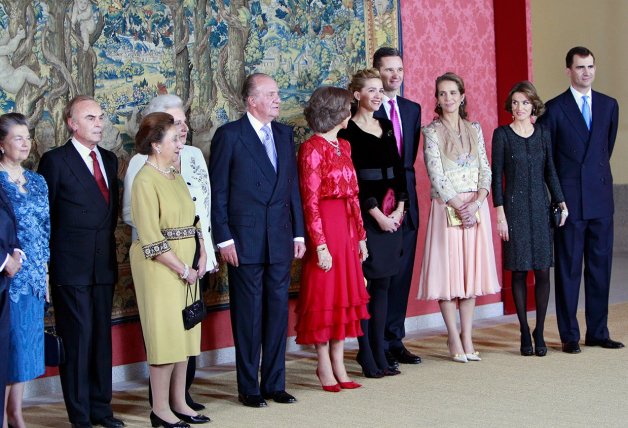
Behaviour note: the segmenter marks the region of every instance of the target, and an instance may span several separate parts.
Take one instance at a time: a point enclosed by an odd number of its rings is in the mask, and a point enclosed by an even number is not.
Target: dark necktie
[[[92,150],[90,153],[90,157],[92,158],[93,162],[93,174],[97,184],[107,204],[109,204],[109,192],[103,175],[97,157],[96,153]]]

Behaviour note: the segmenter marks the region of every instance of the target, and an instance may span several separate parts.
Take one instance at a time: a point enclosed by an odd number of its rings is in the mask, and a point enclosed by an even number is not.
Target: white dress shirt
[[[572,86],[570,86],[570,89],[573,96],[578,106],[579,111],[582,113],[583,101],[583,96],[588,96],[588,97],[587,101],[590,109],[590,114],[591,120],[593,119],[592,114],[593,109],[592,106],[592,90],[589,88],[588,92],[585,94],[581,93],[578,91]]]
[[[90,154],[93,151],[88,148],[79,142],[73,137],[71,141],[85,163],[87,167],[93,176],[94,172],[93,161]],[[100,169],[107,185],[109,187],[107,175],[104,166],[101,155],[98,149],[98,146],[95,146],[93,150],[96,154],[100,167]]]

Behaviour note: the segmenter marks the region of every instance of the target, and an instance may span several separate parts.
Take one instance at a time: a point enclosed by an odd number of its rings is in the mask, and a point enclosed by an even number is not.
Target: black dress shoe
[[[285,404],[295,403],[297,401],[295,397],[285,391],[276,391],[278,392],[264,394],[264,398],[268,399],[272,399],[274,401],[278,403]]]
[[[624,344],[620,342],[607,338],[608,339],[598,340],[585,340],[585,345],[588,346],[599,346],[603,348],[610,349],[617,349],[624,348]]]
[[[400,370],[387,368],[388,369],[384,369],[382,372],[384,376],[393,376],[398,375],[402,372],[398,371]]]
[[[421,359],[418,355],[413,354],[404,347],[402,348],[390,351],[390,353],[399,363],[404,364],[421,364]]]
[[[580,353],[581,351],[580,347],[578,343],[579,342],[572,341],[574,342],[568,342],[562,343],[562,352],[574,354]]]
[[[123,421],[112,416],[108,416],[110,417],[106,417],[99,420],[92,420],[92,425],[97,426],[102,426],[106,428],[118,428],[123,427],[126,425]]]
[[[399,363],[395,357],[388,351],[386,351],[385,354],[386,359],[389,367],[398,368],[399,364]]]
[[[198,412],[199,411],[203,410],[207,407],[206,406],[200,403],[192,401],[188,402],[185,403],[192,409]]]
[[[261,395],[251,395],[239,394],[238,399],[242,404],[248,407],[252,407],[257,408],[266,407],[267,403]]]
[[[71,423],[71,427],[74,428],[92,428],[92,425],[88,423],[84,424],[78,423]]]
[[[159,417],[152,411],[150,414],[150,419],[152,427],[175,428],[190,428],[190,425],[188,423],[181,421],[174,423],[170,423],[163,420]]]
[[[211,421],[209,417],[206,416],[201,414],[193,415],[186,415],[172,410],[172,411],[176,417],[189,424],[202,424],[207,423]]]

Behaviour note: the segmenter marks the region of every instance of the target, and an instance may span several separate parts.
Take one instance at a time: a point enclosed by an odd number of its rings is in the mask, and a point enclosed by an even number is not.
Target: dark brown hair
[[[397,48],[389,47],[381,47],[374,52],[373,61],[373,68],[379,69],[381,65],[382,58],[387,57],[400,57],[403,61],[401,53]]]
[[[544,104],[538,95],[536,89],[532,83],[528,81],[522,81],[515,84],[510,91],[505,102],[505,108],[507,112],[512,113],[512,98],[515,93],[523,93],[533,106],[532,115],[539,117],[545,112],[545,106]]]
[[[585,47],[578,46],[570,49],[567,54],[565,59],[566,63],[566,68],[570,68],[572,65],[574,56],[587,57],[590,55],[593,59],[595,64],[595,57],[592,51]]]
[[[153,153],[152,143],[161,142],[166,132],[172,127],[174,127],[174,118],[170,114],[162,112],[155,112],[147,115],[141,120],[138,131],[135,137],[135,142],[136,152],[145,155],[149,155]]]
[[[442,75],[438,77],[435,82],[435,96],[438,100],[439,91],[438,87],[441,82],[446,81],[450,81],[455,83],[461,95],[465,95],[465,90],[464,83],[462,78],[456,74],[452,72],[447,72]],[[466,119],[468,115],[466,111],[466,96],[463,101],[459,107],[459,115],[461,119]],[[437,116],[442,117],[443,112],[441,107],[437,101],[436,108],[433,110],[439,115]]]
[[[304,110],[304,114],[309,127],[315,132],[323,133],[329,131],[339,124],[350,115],[350,106],[352,99],[351,93],[347,90],[335,87],[327,86],[323,86],[316,89],[308,101]]]
[[[79,103],[85,101],[92,101],[96,102],[94,98],[86,95],[77,95],[68,102],[63,111],[63,117],[67,128],[70,133],[73,133],[73,130],[68,123],[68,121],[72,116],[74,107]]]

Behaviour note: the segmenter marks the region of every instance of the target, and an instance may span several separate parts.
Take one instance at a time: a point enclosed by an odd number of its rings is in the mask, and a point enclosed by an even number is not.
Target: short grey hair
[[[152,113],[159,112],[166,112],[166,110],[178,108],[183,109],[183,102],[181,98],[176,95],[168,94],[155,96],[144,109],[142,113],[142,118]]]

